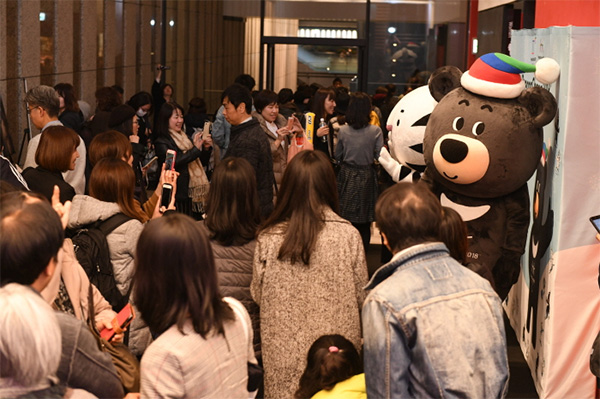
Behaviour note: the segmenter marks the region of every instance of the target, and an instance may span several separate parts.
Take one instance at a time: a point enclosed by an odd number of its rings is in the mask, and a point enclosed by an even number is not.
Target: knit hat
[[[474,93],[490,97],[508,99],[518,97],[525,87],[525,85],[520,74],[528,72],[534,72],[535,79],[543,84],[550,84],[556,81],[560,72],[560,68],[558,64],[554,59],[548,58],[541,59],[534,65],[521,62],[501,53],[489,53],[482,56],[475,61],[469,70],[464,73],[461,78],[461,83],[463,87]]]
[[[110,114],[108,125],[110,128],[114,128],[120,125],[124,122],[128,120],[132,120],[134,115],[136,115],[136,111],[130,106],[126,104],[122,104],[113,109]]]

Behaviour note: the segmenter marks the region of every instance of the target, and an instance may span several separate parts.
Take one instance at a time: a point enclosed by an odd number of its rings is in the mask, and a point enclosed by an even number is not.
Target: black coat
[[[72,186],[65,182],[60,172],[52,172],[39,166],[34,168],[29,167],[23,171],[22,175],[29,186],[30,190],[41,194],[51,202],[54,186],[57,185],[60,190],[60,202],[63,203],[67,201],[71,201],[75,195],[75,191]]]
[[[266,218],[273,211],[273,188],[274,184],[273,163],[271,149],[269,141],[257,120],[253,118],[254,119],[236,126],[231,126],[230,141],[225,157],[240,157],[246,159],[254,168],[256,175],[258,194],[262,218]]]
[[[189,176],[188,164],[194,160],[199,159],[203,165],[207,165],[210,159],[212,148],[207,150],[206,149],[200,150],[195,147],[188,151],[184,152],[178,148],[173,138],[170,136],[161,136],[156,139],[155,144],[155,151],[158,161],[159,170],[161,170],[162,165],[165,161],[167,150],[176,150],[175,165],[175,170],[180,173],[180,174],[177,180],[177,191],[175,197],[177,201],[184,201],[189,198],[188,193],[190,174]],[[160,187],[156,189],[161,189]]]

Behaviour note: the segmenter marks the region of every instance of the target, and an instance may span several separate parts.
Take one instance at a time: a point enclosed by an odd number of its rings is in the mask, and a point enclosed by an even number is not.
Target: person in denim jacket
[[[438,238],[442,212],[440,203],[431,192],[421,185],[400,183],[383,192],[376,206],[376,219],[385,244],[394,254],[391,261],[376,271],[366,288],[370,291],[361,311],[364,334],[364,358],[368,398],[459,398],[498,398],[506,396],[508,385],[508,364],[501,301],[488,282],[450,257],[448,249]]]

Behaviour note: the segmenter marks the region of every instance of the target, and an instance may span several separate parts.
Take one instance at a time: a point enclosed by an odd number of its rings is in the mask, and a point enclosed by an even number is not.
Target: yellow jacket
[[[316,393],[311,399],[366,399],[367,397],[366,391],[365,374],[361,373],[336,384],[331,390],[322,390]]]

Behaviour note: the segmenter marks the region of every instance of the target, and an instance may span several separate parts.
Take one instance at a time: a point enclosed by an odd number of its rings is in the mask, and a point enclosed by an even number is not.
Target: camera
[[[162,66],[157,67],[157,70],[169,70],[172,68],[168,66],[164,66],[160,65]]]

